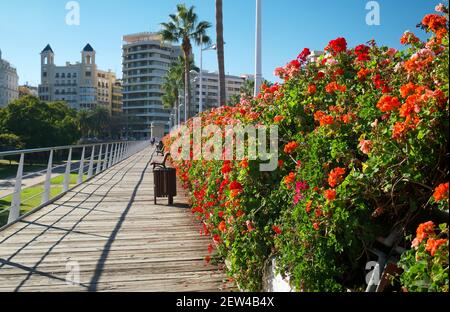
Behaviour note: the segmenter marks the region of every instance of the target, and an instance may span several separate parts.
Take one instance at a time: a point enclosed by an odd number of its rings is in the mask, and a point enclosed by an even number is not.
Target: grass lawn
[[[0,160],[0,179],[4,179],[14,177],[16,176],[18,167],[18,163],[14,161],[11,162],[11,163],[7,160]],[[31,172],[43,170],[47,168],[47,166],[42,164],[33,164],[35,165],[24,164],[24,172],[25,174]]]
[[[41,204],[42,196],[44,189],[44,183],[38,185],[24,189],[21,194],[21,215],[22,215],[37,207]],[[10,195],[1,199],[0,200],[0,226],[6,224],[13,195]],[[60,194],[61,194],[63,187],[62,187],[64,176],[60,176],[56,177],[51,180],[51,191],[50,198],[52,198]],[[70,183],[70,187],[75,186],[77,180],[78,174],[71,174]],[[87,176],[85,175],[83,180],[85,180]]]

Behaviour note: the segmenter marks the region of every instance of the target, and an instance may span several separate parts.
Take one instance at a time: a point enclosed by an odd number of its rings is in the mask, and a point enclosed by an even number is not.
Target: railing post
[[[20,214],[21,199],[22,183],[23,170],[24,162],[24,156],[26,156],[22,153],[20,157],[20,159],[16,178],[14,191],[13,198],[9,212],[8,223],[14,222],[15,221],[19,218]]]
[[[50,153],[49,157],[48,164],[45,181],[44,188],[44,192],[42,198],[42,204],[44,204],[48,202],[50,198],[51,184],[51,180],[53,161],[53,150],[51,150]]]
[[[63,187],[63,192],[67,192],[69,188],[71,172],[72,153],[72,148],[70,148],[69,151],[68,159],[67,161],[65,173]]]
[[[92,177],[93,173],[93,169],[95,153],[95,145],[93,146],[92,147],[91,155],[89,163],[88,174],[87,178],[90,179]]]
[[[113,164],[113,159],[114,155],[113,151],[114,153],[115,144],[113,143],[111,147],[110,155],[109,160],[108,168],[110,168]]]
[[[104,159],[103,168],[102,172],[103,171],[107,169],[108,161],[108,156],[109,144],[107,144],[106,147],[105,155]]]
[[[119,149],[119,143],[117,143],[115,148],[114,151],[113,164],[114,166],[117,162],[117,158]]]
[[[84,164],[85,152],[86,148],[84,147],[83,146],[82,152],[81,161],[80,159],[78,174],[77,184],[81,184],[83,182],[84,168]]]
[[[100,147],[97,163],[96,171],[96,175],[100,173],[102,169],[102,156],[103,144],[101,144]]]

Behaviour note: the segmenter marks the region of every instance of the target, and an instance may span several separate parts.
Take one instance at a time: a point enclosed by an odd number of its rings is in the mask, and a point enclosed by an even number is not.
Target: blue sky
[[[101,69],[111,69],[121,76],[121,53],[122,35],[130,33],[159,30],[159,23],[167,20],[167,15],[175,11],[175,5],[183,1],[170,0],[79,0],[81,11],[81,26],[69,26],[64,22],[67,12],[65,8],[67,0],[0,0],[0,48],[3,52],[3,57],[17,67],[21,83],[28,82],[33,85],[38,85],[40,77],[40,60],[39,53],[49,42],[56,54],[56,63],[62,65],[67,61],[74,62],[80,60],[80,52],[86,43],[90,43],[97,52],[97,63]],[[332,39],[342,36],[346,38],[351,47],[374,38],[379,44],[400,48],[399,39],[405,30],[411,30],[424,37],[423,32],[414,27],[425,14],[433,11],[439,0],[378,0],[381,16],[381,26],[368,26],[365,21],[367,12],[366,7],[367,0],[263,0],[263,76],[270,80],[275,80],[273,73],[274,68],[284,64],[297,56],[304,47],[320,51]],[[254,72],[254,46],[255,0],[224,0],[224,28],[226,73],[237,75]],[[214,0],[184,1],[188,5],[195,5],[200,19],[207,20],[214,24],[215,14]],[[204,54],[204,68],[213,71],[218,67],[214,51],[209,51]],[[214,39],[216,30],[212,28],[210,34]],[[195,47],[196,58],[198,63],[198,47]]]

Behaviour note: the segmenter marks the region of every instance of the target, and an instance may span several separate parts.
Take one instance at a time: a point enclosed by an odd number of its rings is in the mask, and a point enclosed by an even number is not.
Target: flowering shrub
[[[448,232],[448,228],[446,224],[442,224],[439,228],[440,233],[437,234],[437,230],[433,222],[429,221],[418,226],[416,233],[416,237],[413,241],[412,245],[413,249],[404,253],[400,262],[400,266],[405,270],[401,277],[402,284],[405,291],[440,291],[449,292],[449,264],[448,255],[449,249]]]
[[[439,209],[448,212],[448,57],[448,10],[444,7],[442,14],[426,15],[421,26],[431,37],[424,43],[409,31],[400,40],[406,46],[403,51],[377,46],[373,41],[349,50],[345,38],[333,39],[325,49],[327,53],[314,63],[306,61],[310,49],[303,50],[297,58],[274,72],[285,82],[271,87],[262,86],[260,94],[254,99],[243,99],[236,106],[217,108],[202,114],[203,127],[210,125],[279,125],[279,154],[278,169],[272,173],[258,171],[261,160],[208,161],[204,159],[174,161],[178,174],[184,185],[192,191],[192,211],[203,224],[202,235],[211,235],[215,243],[208,251],[217,250],[219,255],[230,261],[229,272],[241,287],[248,290],[261,290],[263,270],[271,257],[276,257],[281,273],[289,274],[292,286],[303,291],[341,291],[347,289],[364,289],[365,266],[368,250],[378,236],[387,236],[396,225],[407,229],[419,214]],[[448,246],[448,238],[443,237],[426,247],[422,240],[419,247],[448,262],[448,255],[440,252],[443,245]],[[168,147],[180,134],[178,130],[164,139]],[[406,266],[415,267],[409,257]],[[403,283],[412,276],[405,273]],[[186,125],[192,127],[192,119]],[[439,280],[436,285],[446,284]],[[440,279],[449,278],[439,274]]]

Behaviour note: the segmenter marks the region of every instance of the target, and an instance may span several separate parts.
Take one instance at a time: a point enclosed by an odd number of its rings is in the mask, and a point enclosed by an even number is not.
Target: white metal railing
[[[70,190],[70,180],[73,173],[77,173],[76,183],[73,187],[77,186],[83,183],[86,176],[86,181],[117,164],[127,158],[141,151],[150,145],[150,141],[118,141],[114,142],[83,145],[43,148],[14,151],[0,152],[0,158],[15,156],[19,157],[17,173],[14,183],[14,191],[0,198],[12,195],[7,224],[11,224],[20,218],[21,205],[41,195],[41,206],[48,204],[54,198],[62,195],[66,193]],[[47,169],[30,173],[24,175],[24,166],[26,157],[38,153],[48,153]],[[46,177],[27,187],[31,187],[43,184],[43,191],[37,194],[22,200],[23,183],[25,179],[44,173]],[[63,184],[61,193],[51,198],[52,176],[56,169],[64,169],[63,177]],[[65,164],[54,166],[55,153],[67,151],[67,160]],[[79,160],[73,161],[74,150],[82,153]],[[5,213],[8,209],[3,209],[0,213]],[[77,164],[78,168],[72,168]],[[0,180],[0,189],[1,185],[2,180]]]

